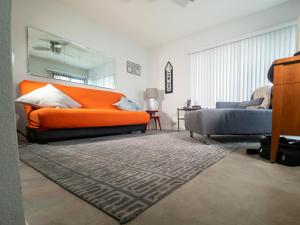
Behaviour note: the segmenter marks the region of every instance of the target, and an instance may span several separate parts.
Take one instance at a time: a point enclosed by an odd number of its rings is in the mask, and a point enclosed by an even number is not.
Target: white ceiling
[[[213,27],[245,16],[250,15],[288,1],[289,0],[196,0],[185,7],[175,4],[173,0],[83,0],[60,0],[67,2],[69,6],[81,11],[84,15],[92,18],[98,22],[107,26],[111,29],[124,33],[147,47],[151,47],[181,38],[193,33]]]

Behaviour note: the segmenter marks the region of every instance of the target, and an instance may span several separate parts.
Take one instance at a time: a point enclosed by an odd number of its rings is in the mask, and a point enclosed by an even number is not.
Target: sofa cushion
[[[99,109],[117,109],[113,104],[121,99],[122,96],[125,96],[122,94],[117,92],[101,90],[97,89],[85,88],[70,86],[63,85],[51,83],[54,87],[60,90],[73,99],[77,102],[81,104],[82,108]],[[19,84],[20,90],[20,95],[24,95],[36,89],[44,86],[49,83],[24,80]],[[26,105],[24,106],[26,115],[33,110],[35,110],[33,107]]]
[[[149,121],[149,117],[148,113],[142,111],[134,112],[126,111],[122,111],[117,109],[113,110],[109,109],[68,109],[46,108],[34,110],[28,113],[29,127],[33,128],[37,128],[41,130],[53,129],[68,128],[86,128],[90,127],[111,126],[134,125],[143,124],[147,124]]]

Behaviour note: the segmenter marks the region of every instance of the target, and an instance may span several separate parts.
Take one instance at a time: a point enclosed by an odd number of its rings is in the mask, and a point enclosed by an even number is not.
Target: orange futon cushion
[[[116,126],[127,125],[144,124],[148,123],[149,117],[147,113],[141,111],[137,112],[125,111],[118,110],[96,109],[68,109],[46,108],[34,110],[29,114],[29,124],[31,128],[48,129],[71,128],[100,127],[101,126]]]
[[[54,86],[81,104],[83,108],[75,109],[42,108],[40,110],[27,105],[24,106],[28,122],[28,126],[32,128],[36,128],[41,130],[65,128],[85,128],[90,127],[113,126],[147,124],[149,121],[149,117],[148,113],[141,111],[134,112],[130,111],[123,111],[112,105],[115,103],[124,95],[116,92],[83,88],[55,84],[51,83]],[[19,84],[21,96],[22,95],[26,94],[36,89],[44,86],[49,83],[24,80]]]

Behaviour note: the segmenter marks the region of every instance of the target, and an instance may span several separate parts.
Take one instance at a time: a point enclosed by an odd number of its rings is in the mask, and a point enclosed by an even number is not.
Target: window
[[[51,77],[58,80],[69,81],[81,84],[86,84],[87,82],[87,78],[82,77],[84,76],[69,74],[65,72],[61,72],[49,69],[46,71],[48,71]]]
[[[103,75],[101,76],[90,76],[89,81],[88,79],[88,84],[91,85],[95,86],[99,86],[108,88],[113,89],[115,88],[114,77],[114,75],[106,75],[108,76]]]
[[[216,101],[242,101],[250,99],[252,93],[255,88],[268,84],[270,84],[267,78],[267,73],[270,66],[275,59],[292,56],[296,52],[297,29],[297,25],[289,25],[277,29],[240,40],[204,50],[191,55],[191,94],[192,104],[196,103],[204,107],[215,107]]]

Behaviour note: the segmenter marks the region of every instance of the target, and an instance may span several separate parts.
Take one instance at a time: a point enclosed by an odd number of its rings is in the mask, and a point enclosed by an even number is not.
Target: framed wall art
[[[139,64],[128,61],[127,62],[127,72],[135,75],[140,76],[141,74],[141,65]]]
[[[169,62],[168,62],[165,68],[165,92],[166,94],[173,93],[173,67],[171,63]]]

